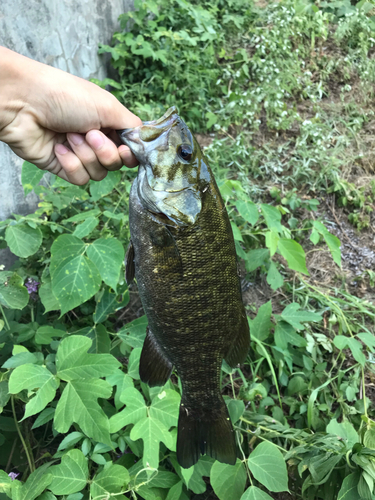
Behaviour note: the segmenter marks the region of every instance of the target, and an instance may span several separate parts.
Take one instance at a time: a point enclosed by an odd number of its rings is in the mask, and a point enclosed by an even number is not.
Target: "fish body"
[[[196,140],[172,107],[161,119],[120,133],[121,138],[132,150],[140,162],[139,171],[130,193],[129,216],[131,239],[126,261],[126,277],[129,282],[135,275],[143,306],[148,319],[148,329],[140,360],[140,378],[151,386],[163,385],[168,379],[174,366],[182,382],[182,396],[179,414],[177,445],[177,459],[182,467],[189,468],[205,453],[224,463],[234,464],[237,456],[234,432],[226,407],[220,392],[220,372],[223,358],[233,367],[246,359],[250,340],[248,323],[242,300],[233,235],[227,212],[211,170]]]

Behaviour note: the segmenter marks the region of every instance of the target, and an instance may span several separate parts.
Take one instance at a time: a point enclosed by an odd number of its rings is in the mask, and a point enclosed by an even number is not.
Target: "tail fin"
[[[201,454],[206,454],[223,463],[234,465],[236,461],[237,454],[236,450],[235,435],[224,400],[219,394],[220,400],[219,411],[213,412],[211,408],[206,414],[198,414],[196,410],[190,410],[188,406],[182,403],[180,407],[178,426],[177,447],[177,459],[179,464],[184,468],[189,468],[197,462]]]

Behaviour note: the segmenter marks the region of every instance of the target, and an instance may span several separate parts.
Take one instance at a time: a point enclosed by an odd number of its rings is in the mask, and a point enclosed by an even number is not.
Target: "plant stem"
[[[7,319],[4,312],[2,305],[0,303],[0,310],[4,319],[4,322],[7,328],[7,330],[10,330],[10,327]]]
[[[11,402],[12,410],[16,428],[22,444],[27,458],[29,468],[31,473],[34,472],[35,468],[33,457],[29,450],[27,445],[24,439],[19,425],[17,419],[14,402],[14,397],[12,394],[11,398]]]

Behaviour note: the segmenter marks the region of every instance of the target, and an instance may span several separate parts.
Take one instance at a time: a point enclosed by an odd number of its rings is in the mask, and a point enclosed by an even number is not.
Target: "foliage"
[[[241,0],[135,2],[135,11],[120,16],[123,31],[115,35],[115,46],[101,46],[100,52],[109,52],[120,79],[100,81],[144,118],[156,118],[172,104],[195,131],[218,132],[210,146],[205,149],[227,207],[246,283],[265,284],[278,299],[248,304],[251,348],[246,364],[234,370],[222,363],[222,387],[239,446],[238,460],[232,467],[203,456],[193,468],[183,470],[176,461],[176,430],[181,386],[177,373],[162,387],[150,388],[139,381],[138,366],[147,324],[124,281],[124,249],[129,241],[128,206],[130,186],[135,174],[131,171],[109,172],[105,179],[81,188],[52,177],[42,180],[42,173],[26,161],[21,172],[25,195],[34,190],[41,200],[35,214],[19,215],[0,223],[0,247],[8,246],[20,259],[10,272],[0,269],[0,467],[0,499],[79,500],[116,498],[185,500],[212,490],[220,500],[269,500],[275,493],[292,490],[298,499],[372,498],[374,494],[375,415],[373,404],[366,395],[366,379],[375,359],[374,321],[375,305],[351,295],[342,288],[324,288],[309,281],[305,249],[330,252],[333,267],[341,269],[340,240],[328,230],[317,198],[322,187],[334,193],[339,203],[363,217],[373,203],[373,186],[361,190],[339,175],[349,160],[354,137],[371,118],[371,112],[345,101],[355,74],[365,101],[375,76],[374,60],[368,56],[374,45],[370,3],[322,2],[319,8],[308,2],[272,2],[263,8]],[[330,93],[332,80],[340,82],[337,113],[318,107]],[[276,133],[274,141],[258,141],[267,130]],[[303,110],[303,101],[309,100],[314,113]]]

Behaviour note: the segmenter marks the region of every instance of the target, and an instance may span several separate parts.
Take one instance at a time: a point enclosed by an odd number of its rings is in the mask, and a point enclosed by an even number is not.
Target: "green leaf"
[[[341,268],[341,243],[339,239],[335,236],[331,234],[323,224],[319,221],[314,221],[313,225],[316,230],[323,236],[330,251],[333,259],[336,264]]]
[[[34,500],[49,486],[51,482],[53,477],[50,472],[51,468],[48,469],[49,465],[50,464],[46,464],[40,467],[29,476],[24,484],[23,484],[18,481],[14,481],[12,485],[12,500]],[[47,468],[48,472],[46,473]]]
[[[90,183],[90,191],[93,201],[97,201],[103,196],[108,195],[121,180],[121,171],[110,171],[104,179],[98,182],[91,180]]]
[[[363,500],[359,494],[357,487],[359,482],[360,476],[359,472],[354,472],[345,478],[342,485],[337,497],[337,500]]]
[[[313,229],[310,236],[310,240],[315,246],[318,242],[319,244],[320,238],[319,233],[314,227]]]
[[[129,472],[122,465],[111,465],[96,475],[92,481],[90,488],[90,493],[93,499],[98,500],[105,500],[112,496],[118,495],[124,490],[130,479]]]
[[[67,435],[61,442],[58,447],[58,451],[65,450],[65,449],[73,447],[73,446],[84,438],[84,434],[80,432],[76,431],[74,431]]]
[[[87,236],[96,228],[99,223],[99,219],[95,217],[90,217],[76,227],[72,235],[78,238],[83,238]]]
[[[27,290],[23,285],[23,281],[21,277],[17,274],[10,271],[0,271],[0,304],[6,307],[14,309],[23,309],[27,304],[29,300],[29,294]]]
[[[231,222],[231,224],[234,240],[239,241],[243,241],[242,235],[240,230],[234,222]]]
[[[112,293],[107,287],[101,295],[97,302],[96,308],[93,317],[95,323],[99,323],[103,322],[107,319],[110,314],[124,307],[128,304],[129,300],[129,294],[128,290],[121,296],[119,301],[117,300],[118,296],[116,293]]]
[[[129,358],[128,369],[128,375],[132,377],[133,379],[138,380],[140,379],[139,372],[139,366],[141,353],[142,349],[140,348],[134,348],[131,353]]]
[[[253,227],[255,225],[259,218],[259,212],[258,208],[256,204],[249,200],[238,200],[234,203],[239,213],[243,218],[246,222],[250,223]]]
[[[0,470],[0,493],[5,493],[10,499],[11,497],[11,489],[13,480],[12,480],[4,470]]]
[[[149,467],[157,469],[159,464],[159,450],[160,442],[163,442],[170,450],[173,446],[173,441],[172,436],[165,425],[157,419],[150,416],[138,421],[132,429],[130,433],[130,438],[135,441],[142,438],[144,445],[143,463],[144,467]]]
[[[105,327],[101,324],[96,325],[88,331],[87,337],[92,340],[92,344],[87,353],[96,353],[100,354],[105,353],[109,353],[111,349],[111,340],[109,335]]]
[[[297,330],[303,330],[304,328],[302,322],[308,322],[312,321],[316,322],[321,321],[322,318],[320,314],[316,313],[310,311],[300,310],[300,305],[297,303],[291,303],[285,308],[281,314],[281,318],[285,321],[291,325]]]
[[[45,424],[54,418],[55,410],[55,408],[47,407],[49,408],[44,409],[38,416],[33,425],[32,428],[33,429],[37,428]]]
[[[375,346],[375,335],[372,334],[368,332],[361,332],[363,333],[359,333],[357,336],[366,346],[368,348],[372,351],[370,352],[374,352]]]
[[[130,387],[134,387],[134,383],[132,378],[130,376],[119,370],[112,375],[106,378],[106,379],[111,386],[116,386],[115,402],[115,406],[117,410],[121,408],[124,404],[121,399],[122,397],[122,393],[126,388]]]
[[[49,345],[53,339],[54,338],[59,338],[67,334],[66,333],[66,332],[62,330],[56,329],[51,326],[41,326],[43,327],[39,327],[36,333],[35,338],[35,342],[38,344],[45,345]]]
[[[236,400],[224,396],[225,402],[227,406],[229,414],[230,417],[233,424],[235,424],[240,418],[243,414],[245,410],[245,406],[243,401],[241,400]]]
[[[166,389],[159,394],[155,396],[152,402],[150,409],[150,416],[156,418],[165,425],[168,429],[173,426],[177,426],[178,417],[179,413],[179,409],[181,398],[179,394],[175,391],[171,389]]]
[[[217,123],[217,117],[214,113],[210,112],[207,112],[205,116],[206,116],[207,120],[206,126],[209,130],[213,125]]]
[[[265,204],[261,204],[260,207],[267,226],[270,230],[273,229],[278,233],[282,233],[283,231],[283,227],[281,224],[281,215],[280,211],[276,208],[272,206]]]
[[[60,383],[53,374],[43,366],[32,364],[25,364],[14,369],[9,378],[9,392],[12,394],[17,394],[23,390],[33,391],[38,388],[35,395],[26,405],[25,414],[22,420],[43,410],[49,402],[53,400]]]
[[[16,367],[30,363],[35,364],[38,362],[38,357],[33,353],[27,351],[25,352],[20,352],[7,359],[7,360],[2,366],[2,368],[10,369],[11,368],[16,368]]]
[[[115,433],[128,424],[135,424],[146,417],[147,413],[147,409],[143,397],[139,391],[132,387],[126,387],[122,392],[119,399],[127,406],[121,412],[117,413],[111,417],[109,422],[110,426],[110,432]]]
[[[53,480],[49,487],[50,490],[56,495],[68,495],[82,490],[86,485],[88,477],[88,468],[87,461],[83,454],[80,450],[74,449],[68,452],[62,457],[60,465],[51,466],[50,471],[53,475]]]
[[[363,366],[365,366],[366,358],[363,352],[363,347],[361,343],[356,339],[352,337],[346,337],[342,335],[337,335],[334,339],[334,343],[337,348],[341,350],[348,348],[350,349],[355,360]]]
[[[269,248],[271,257],[275,254],[277,249],[279,240],[279,236],[277,232],[271,230],[265,233],[265,237],[266,247]]]
[[[52,284],[50,278],[49,280],[41,285],[38,290],[39,296],[43,305],[45,309],[44,313],[46,313],[53,310],[59,310],[60,308],[59,302],[57,300],[52,291]]]
[[[92,354],[86,353],[92,343],[89,338],[77,335],[73,335],[64,339],[60,344],[56,356],[56,367],[58,377],[66,381],[78,379],[88,379],[98,377],[104,377],[113,374],[121,365],[112,354]]]
[[[31,227],[27,224],[20,223],[12,226],[8,226],[5,233],[5,238],[11,251],[12,252],[19,257],[26,258],[36,253],[42,242],[42,233],[38,227],[34,228]]]
[[[275,290],[279,288],[284,285],[284,280],[282,276],[278,270],[276,264],[272,261],[271,260],[267,275],[267,282],[271,287],[274,291]]]
[[[104,282],[115,290],[120,276],[121,267],[124,260],[124,249],[122,244],[115,238],[108,238],[106,239],[102,238],[93,242],[87,249],[87,253],[92,262],[95,264]]]
[[[283,456],[276,446],[267,441],[264,441],[258,445],[248,458],[248,466],[255,479],[263,485],[269,490],[273,492],[277,492],[288,491],[288,478],[286,466]]]
[[[134,348],[142,348],[146,335],[146,329],[148,322],[147,318],[145,315],[132,321],[123,326],[117,333],[120,338],[129,345]]]
[[[365,433],[363,439],[363,445],[370,449],[375,450],[375,428],[373,427],[371,428],[369,428]]]
[[[215,461],[211,469],[211,473],[210,477],[213,490],[220,500],[240,500],[242,494],[244,490],[246,482],[246,471],[241,461],[238,458],[235,465],[229,465]]]
[[[294,346],[300,347],[304,347],[308,344],[305,339],[296,333],[296,331],[291,324],[284,321],[278,321],[275,328],[275,342],[276,346],[284,350],[287,349],[287,345],[288,343]]]
[[[351,450],[355,443],[360,442],[358,434],[350,422],[346,421],[342,422],[343,423],[338,423],[336,419],[332,419],[326,428],[326,432],[332,434],[336,435],[338,437],[342,438],[346,443],[346,448]]]
[[[94,217],[100,214],[102,214],[101,213],[100,209],[92,209],[87,211],[83,211],[63,221],[64,223],[73,222],[80,222],[92,217]]]
[[[272,497],[271,497],[266,493],[255,486],[250,486],[244,493],[241,497],[241,499],[239,500],[272,500]]]
[[[290,269],[299,272],[309,275],[306,266],[306,258],[305,253],[301,245],[293,240],[284,238],[279,240],[278,245],[278,249],[282,255],[286,260]]]
[[[67,433],[74,422],[78,424],[85,435],[99,442],[112,446],[109,431],[109,423],[108,418],[98,403],[96,399],[101,398],[107,399],[111,396],[112,390],[111,386],[105,381],[100,379],[87,379],[83,380],[75,380],[68,382],[57,404],[54,421],[54,425],[57,431],[61,433]]]
[[[0,383],[0,412],[1,414],[4,408],[7,404],[10,398],[8,382],[7,380],[2,380]]]
[[[270,334],[271,329],[273,325],[271,321],[272,309],[272,301],[270,301],[264,304],[259,308],[257,316],[253,320],[249,320],[250,329],[250,333],[252,338],[256,338],[261,341],[265,340]]]
[[[190,498],[184,493],[183,488],[184,483],[180,480],[178,483],[173,486],[169,489],[168,494],[165,500],[187,500]]]
[[[249,273],[253,271],[262,265],[264,265],[269,259],[269,250],[267,249],[257,249],[253,250],[250,250],[247,254],[247,256],[245,262],[246,269]]]
[[[21,181],[24,191],[25,197],[38,185],[42,178],[45,172],[37,167],[33,164],[25,161],[22,166]]]

